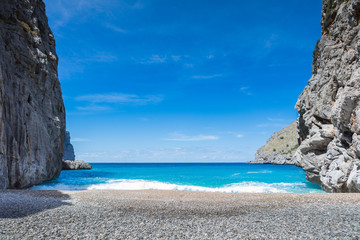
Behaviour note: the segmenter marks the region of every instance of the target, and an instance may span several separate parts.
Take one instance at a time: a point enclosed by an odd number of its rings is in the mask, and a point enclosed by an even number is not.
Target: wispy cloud
[[[190,63],[186,63],[185,62],[184,67],[189,68],[193,68],[194,66],[194,64]]]
[[[182,64],[186,67],[193,67],[193,65],[194,64],[187,62],[192,60],[192,57],[188,55],[184,54],[183,55],[177,54],[153,54],[149,56],[131,57],[131,58],[135,63],[140,64],[158,64],[173,63]]]
[[[80,62],[103,62],[107,63],[116,61],[118,59],[117,56],[114,55],[110,53],[102,52],[97,52],[92,55],[86,56],[77,60]]]
[[[141,117],[143,118],[139,118],[137,119],[144,122],[148,122],[149,120],[149,118]]]
[[[291,123],[291,120],[289,120],[282,118],[267,117],[267,122],[262,123],[257,125],[258,128],[273,127],[281,127],[281,128],[286,126],[287,125]]]
[[[249,95],[249,96],[252,95],[252,92],[251,92],[249,87],[243,86],[245,87],[242,87],[239,89],[242,94]]]
[[[272,122],[281,122],[286,121],[282,118],[273,118],[269,117],[266,119]]]
[[[215,74],[211,75],[195,75],[191,77],[194,79],[210,79],[217,78],[223,76],[223,74]]]
[[[71,138],[71,142],[88,142],[91,140],[84,138]]]
[[[162,56],[155,54],[148,57],[142,58],[140,59],[132,58],[133,60],[134,61],[139,64],[157,64],[166,63],[168,61],[168,57],[165,55],[166,56]]]
[[[79,158],[89,161],[98,162],[103,162],[105,158],[107,162],[175,162],[192,162],[195,160],[201,162],[236,162],[248,160],[250,159],[245,156],[246,151],[240,149],[234,150],[229,149],[227,150],[214,149],[213,147],[172,147],[168,148],[142,149],[128,149],[110,153],[106,152],[95,152],[79,153],[77,154]]]
[[[75,108],[81,111],[93,112],[104,111],[108,111],[112,110],[112,108],[108,106],[101,106],[93,104],[86,106],[79,106]]]
[[[171,57],[173,61],[177,62],[181,60],[181,56],[176,55],[172,55]]]
[[[258,124],[257,126],[258,128],[273,127],[284,127],[285,125],[281,123],[265,123],[261,124]]]
[[[128,32],[128,31],[124,29],[109,23],[105,24],[105,27],[108,28],[108,29],[118,33],[124,33],[124,34]]]
[[[143,1],[137,1],[134,3],[129,4],[127,1],[115,1],[93,0],[78,0],[74,1],[54,0],[50,0],[46,2],[47,6],[47,9],[51,14],[57,17],[53,19],[54,23],[54,28],[59,28],[71,23],[73,24],[72,20],[76,18],[78,21],[76,22],[84,22],[93,21],[94,17],[98,15],[111,16],[115,15],[120,13],[117,11],[133,10],[140,9],[144,7]]]
[[[243,138],[246,136],[243,134],[238,132],[232,131],[228,131],[224,133],[229,134],[235,136],[233,137],[239,138]]]
[[[275,45],[279,38],[280,37],[276,34],[272,34],[272,35],[268,37],[268,38],[264,40],[264,44],[265,48],[272,48],[273,46],[274,45]]]
[[[220,139],[219,138],[218,136],[212,135],[201,135],[203,134],[198,135],[190,136],[180,133],[176,132],[176,133],[169,134],[171,135],[170,138],[166,138],[162,140],[171,141],[180,141],[184,142],[197,141],[216,140]]]
[[[80,96],[75,98],[75,100],[80,101],[84,101],[94,103],[109,103],[126,104],[145,105],[150,104],[154,104],[163,101],[163,97],[159,95],[151,95],[141,96],[134,94],[112,93],[108,93],[110,94],[93,94]]]

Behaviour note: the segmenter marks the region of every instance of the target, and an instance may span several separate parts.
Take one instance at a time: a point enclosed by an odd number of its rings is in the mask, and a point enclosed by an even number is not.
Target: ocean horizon
[[[243,163],[91,163],[93,169],[89,170],[69,171],[62,171],[58,178],[40,185],[35,186],[29,189],[36,190],[151,190],[172,190],[191,191],[214,192],[237,193],[308,193],[323,192],[320,187],[307,181],[305,177],[305,173],[302,169],[292,165],[258,165]]]

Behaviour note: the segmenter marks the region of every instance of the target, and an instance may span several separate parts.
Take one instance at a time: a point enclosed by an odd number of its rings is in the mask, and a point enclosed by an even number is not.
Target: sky
[[[50,27],[55,35],[57,51],[59,58],[59,74],[66,111],[67,125],[75,150],[76,158],[90,162],[242,162],[253,160],[256,150],[263,145],[272,133],[288,125],[298,117],[294,107],[298,97],[311,76],[312,55],[316,42],[320,38],[321,0],[259,0],[255,1],[227,0],[76,0],[44,0]]]

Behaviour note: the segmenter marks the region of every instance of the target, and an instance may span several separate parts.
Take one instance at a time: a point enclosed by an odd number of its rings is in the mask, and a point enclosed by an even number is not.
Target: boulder
[[[62,160],[62,170],[87,170],[92,169],[92,166],[89,164],[81,160],[72,161],[68,160],[64,160],[63,162]]]

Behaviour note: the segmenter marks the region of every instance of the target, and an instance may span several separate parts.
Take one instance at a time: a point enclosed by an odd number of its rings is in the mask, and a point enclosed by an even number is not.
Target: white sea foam
[[[272,171],[268,170],[263,170],[261,171],[256,171],[246,172],[249,174],[258,174],[261,173],[259,174],[266,173],[272,173]]]
[[[91,185],[86,189],[91,190],[101,189],[104,190],[146,190],[150,189],[163,190],[170,190],[193,191],[214,192],[237,193],[259,193],[263,192],[276,193],[292,192],[293,188],[295,188],[303,186],[303,183],[271,183],[273,184],[258,182],[246,182],[229,184],[222,187],[215,187],[215,188],[199,186],[189,185],[182,185],[160,182],[156,181],[136,180],[121,179],[117,180],[111,180],[106,183],[102,184]]]
[[[157,181],[141,180],[117,179],[119,180],[110,180],[105,183],[88,185],[69,185],[61,183],[53,185],[40,185],[30,188],[30,190],[171,190],[190,191],[213,192],[236,193],[275,193],[298,192],[302,192],[302,189],[306,187],[306,184],[301,182],[289,183],[275,183],[251,182],[245,182],[229,184],[222,187],[207,187],[191,185],[182,185]],[[316,192],[315,190],[310,192]]]

